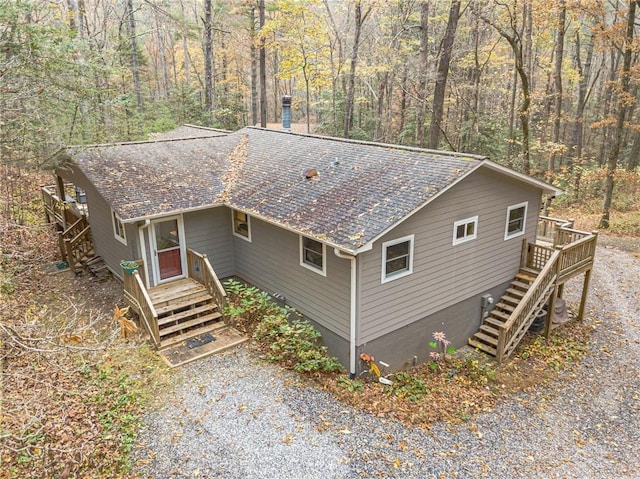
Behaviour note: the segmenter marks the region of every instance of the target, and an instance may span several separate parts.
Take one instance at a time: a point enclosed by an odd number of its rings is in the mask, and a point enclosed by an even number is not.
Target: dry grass
[[[114,304],[123,305],[121,284],[112,279],[100,282],[87,276],[77,277],[71,272],[57,272],[55,265],[57,256],[55,236],[49,226],[38,224],[40,212],[30,208],[40,204],[28,195],[37,195],[41,176],[20,172],[12,191],[21,190],[21,204],[2,204],[1,228],[0,313],[0,362],[2,405],[0,448],[3,452],[0,478],[128,477],[139,417],[156,384],[167,379],[161,363],[140,336],[128,342],[121,339],[117,323],[112,320]]]
[[[480,412],[490,411],[500,401],[508,398],[519,392],[541,387],[560,379],[565,372],[577,366],[587,350],[592,329],[580,322],[573,322],[555,330],[548,340],[539,335],[528,334],[514,356],[505,364],[499,367],[484,354],[474,352],[462,358],[457,354],[439,363],[435,370],[426,363],[407,372],[413,378],[408,381],[404,378],[401,386],[384,386],[373,380],[349,380],[335,375],[316,378],[320,385],[344,402],[379,417],[394,419],[412,425],[427,428],[436,421],[451,423],[472,422],[473,417]],[[417,400],[410,394],[418,388],[411,387],[415,379],[424,386],[426,392]]]

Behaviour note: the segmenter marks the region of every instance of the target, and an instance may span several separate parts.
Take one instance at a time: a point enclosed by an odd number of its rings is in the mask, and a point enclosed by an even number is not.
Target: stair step
[[[523,295],[527,292],[512,288],[508,288],[505,292],[514,297],[520,298],[520,299],[525,296]]]
[[[490,317],[493,316],[504,320],[505,321],[509,319],[510,315],[506,313],[500,311],[492,310],[490,314]]]
[[[535,278],[538,276],[540,271],[532,268],[526,267],[521,267],[520,269],[520,273],[526,274]]]
[[[535,281],[536,277],[537,276],[529,274],[522,272],[518,272],[515,277],[518,279],[531,283]]]
[[[515,310],[515,306],[513,306],[504,302],[500,301],[502,302],[498,302],[495,306],[497,308],[502,309],[510,313],[514,311]]]
[[[511,283],[511,287],[517,287],[522,289],[526,292],[531,284],[515,280]]]
[[[482,324],[480,328],[480,331],[487,334],[491,336],[498,337],[499,333],[498,329],[488,324]]]
[[[160,317],[161,316],[176,310],[185,308],[201,302],[213,300],[212,296],[207,291],[203,291],[192,294],[181,295],[178,300],[170,301],[162,301],[162,303],[169,303],[161,307],[156,306],[156,311]]]
[[[490,345],[494,347],[497,347],[498,342],[498,338],[490,336],[480,332],[478,332],[474,334],[474,338],[482,342]]]
[[[173,314],[168,315],[158,319],[158,325],[160,326],[184,319],[189,317],[208,312],[216,310],[217,308],[216,304],[212,302],[200,306],[188,309],[179,313]]]
[[[503,303],[509,303],[514,306],[516,306],[520,303],[521,299],[521,297],[516,298],[516,297],[505,295],[500,298],[500,302]]]
[[[160,350],[168,347],[182,342],[188,339],[199,336],[208,332],[213,332],[224,329],[227,326],[223,324],[219,324],[215,323],[217,324],[207,325],[200,328],[193,329],[182,334],[161,340],[160,345]]]
[[[203,316],[202,316],[185,321],[181,322],[178,324],[164,328],[161,328],[159,331],[160,336],[166,336],[170,334],[212,321],[217,320],[222,317],[222,313],[216,312]],[[223,326],[224,324],[222,321],[221,323]]]
[[[471,347],[481,350],[493,356],[497,356],[497,349],[489,345],[479,341],[474,340],[473,338],[469,338],[468,343]]]
[[[490,317],[486,317],[484,321],[486,324],[497,327],[501,327],[506,322],[499,319]]]
[[[170,283],[167,284],[166,288],[161,285],[153,288],[149,291],[149,295],[153,302],[159,304],[179,301],[186,296],[204,293],[208,293],[207,289],[204,285],[193,282],[189,283],[181,283],[177,286]]]

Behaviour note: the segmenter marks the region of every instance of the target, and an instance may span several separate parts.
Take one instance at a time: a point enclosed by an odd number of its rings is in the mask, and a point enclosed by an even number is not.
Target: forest
[[[363,140],[476,153],[548,181],[568,191],[563,201],[598,208],[600,229],[610,227],[610,210],[628,211],[636,208],[640,138],[638,99],[640,40],[636,31],[637,1],[549,0],[133,0],[0,0],[0,161],[7,179],[16,168],[49,168],[51,155],[63,145],[135,140],[188,123],[233,130],[246,126],[280,122],[281,95],[293,96],[293,120],[308,132]]]

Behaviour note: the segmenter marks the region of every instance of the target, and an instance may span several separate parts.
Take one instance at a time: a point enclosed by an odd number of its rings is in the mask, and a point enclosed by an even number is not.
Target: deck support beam
[[[588,290],[590,282],[591,273],[592,269],[587,269],[589,270],[585,271],[581,299],[578,314],[578,320],[582,321],[584,317],[585,307],[586,307],[586,303],[588,296]]]

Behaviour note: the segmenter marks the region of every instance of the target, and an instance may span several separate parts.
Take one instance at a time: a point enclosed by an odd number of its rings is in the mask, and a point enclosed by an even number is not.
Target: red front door
[[[155,247],[155,252],[157,260],[158,274],[161,281],[170,278],[183,275],[179,229],[179,224],[177,218],[165,221],[154,223]]]

